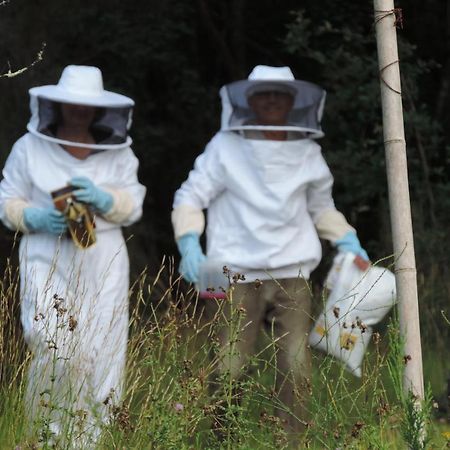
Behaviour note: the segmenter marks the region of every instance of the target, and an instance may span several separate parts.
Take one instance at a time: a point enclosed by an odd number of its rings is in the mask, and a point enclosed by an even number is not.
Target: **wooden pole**
[[[409,193],[405,137],[404,131],[400,75],[396,32],[397,18],[394,8],[393,0],[374,0],[375,22],[381,90],[384,141],[386,160],[391,222],[395,260],[395,270],[400,328],[404,340],[405,362],[403,385],[405,392],[412,392],[417,399],[423,399],[424,395],[422,359],[414,246]]]

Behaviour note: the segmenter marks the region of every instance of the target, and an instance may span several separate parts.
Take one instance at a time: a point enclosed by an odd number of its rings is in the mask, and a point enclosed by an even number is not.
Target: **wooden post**
[[[391,222],[395,260],[395,270],[400,328],[404,340],[405,362],[403,385],[405,392],[412,392],[418,400],[424,398],[422,359],[419,319],[416,272],[407,168],[406,147],[404,131],[401,88],[396,30],[397,18],[395,13],[393,0],[374,0],[376,37],[377,41],[384,137]]]

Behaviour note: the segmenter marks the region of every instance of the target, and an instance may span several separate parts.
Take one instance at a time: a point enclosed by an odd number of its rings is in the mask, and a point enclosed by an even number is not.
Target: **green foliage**
[[[390,351],[387,364],[391,381],[393,384],[395,394],[401,406],[401,431],[403,438],[410,449],[415,450],[425,450],[430,442],[431,426],[432,396],[430,386],[426,390],[424,399],[420,400],[410,391],[405,390],[403,376],[404,366],[409,362],[405,356],[404,347],[404,339],[399,332],[399,321],[394,319],[390,322],[388,335]]]
[[[109,405],[109,422],[105,424],[97,448],[158,449],[289,449],[289,441],[278,418],[272,412],[274,406],[280,408],[273,390],[277,370],[274,355],[275,343],[269,333],[261,336],[258,352],[249,363],[248,369],[238,381],[227,372],[217,376],[215,369],[220,358],[226,358],[235,351],[232,344],[227,354],[219,353],[217,338],[222,326],[229,327],[232,338],[242,326],[242,312],[238,308],[226,323],[208,318],[202,314],[202,306],[191,293],[186,297],[181,296],[177,279],[163,295],[157,305],[145,302],[154,288],[144,273],[132,288],[137,300],[132,310],[130,339],[128,349],[127,387],[122,403]],[[388,339],[377,333],[365,359],[362,379],[356,379],[328,356],[314,355],[314,371],[310,388],[309,410],[310,414],[309,426],[302,436],[299,448],[324,449],[403,449],[405,441],[415,449],[425,448],[417,445],[417,439],[422,436],[421,424],[426,423],[426,436],[433,448],[445,448],[445,427],[440,429],[430,421],[429,398],[419,411],[410,397],[403,396],[401,376],[404,365],[397,323],[391,322]],[[0,448],[33,449],[38,443],[43,448],[54,448],[50,431],[51,412],[57,410],[66,417],[65,438],[57,448],[69,448],[76,438],[76,426],[82,418],[77,412],[63,411],[53,399],[51,390],[43,395],[42,414],[33,431],[27,421],[27,405],[23,403],[29,358],[23,352],[23,342],[20,334],[12,340],[0,340],[1,368],[10,368],[10,373],[0,381]],[[0,336],[12,336],[11,314],[14,310],[13,289],[1,291],[0,314]],[[425,376],[437,371],[434,365],[425,367]],[[64,312],[62,310],[61,326],[65,326]],[[446,371],[440,370],[441,380]]]

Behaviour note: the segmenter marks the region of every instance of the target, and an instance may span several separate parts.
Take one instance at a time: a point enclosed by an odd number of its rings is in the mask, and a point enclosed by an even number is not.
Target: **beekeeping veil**
[[[222,102],[221,130],[281,130],[302,132],[311,138],[321,138],[324,134],[320,124],[322,117],[326,93],[323,89],[312,83],[295,79],[290,67],[277,67],[258,65],[252,71],[247,80],[241,80],[223,86],[220,91]],[[249,105],[248,100],[254,93],[267,91],[280,91],[290,94],[294,99],[294,103],[288,117],[286,125],[280,126],[258,124],[254,113]]]
[[[65,68],[57,85],[48,85],[36,87],[29,90],[30,100],[31,118],[27,126],[29,132],[45,140],[61,144],[96,149],[117,149],[127,147],[132,143],[128,133],[131,123],[134,102],[131,98],[112,92],[104,90],[103,85],[102,73],[97,67],[69,65]],[[56,134],[57,128],[61,120],[60,103],[91,106],[96,108],[95,116],[89,130],[95,140],[95,144],[80,143],[59,139]]]

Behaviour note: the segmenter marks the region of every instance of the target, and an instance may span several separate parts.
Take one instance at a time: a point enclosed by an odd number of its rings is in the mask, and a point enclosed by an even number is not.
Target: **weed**
[[[273,410],[284,407],[277,400],[274,389],[277,371],[273,356],[275,343],[270,333],[261,336],[258,351],[247,365],[248,370],[237,380],[228,370],[217,374],[217,366],[235,351],[237,332],[244,324],[245,312],[238,309],[227,319],[231,332],[231,343],[225,354],[218,345],[217,336],[223,323],[220,313],[209,316],[204,301],[197,298],[194,290],[186,290],[173,272],[173,263],[165,259],[160,271],[152,278],[145,270],[131,288],[132,302],[128,348],[126,387],[120,403],[113,391],[103,401],[109,417],[103,425],[97,448],[156,449],[277,449],[290,448],[288,437]],[[414,398],[403,394],[402,383],[403,357],[397,322],[392,320],[386,337],[382,324],[375,332],[364,362],[362,379],[356,379],[330,357],[315,354],[313,378],[302,389],[310,392],[308,406],[310,418],[298,448],[323,449],[403,449],[406,443],[411,449],[422,449],[427,445],[443,449],[447,442],[448,425],[434,425],[430,416],[431,394],[428,389],[425,401],[418,407]],[[27,419],[26,376],[29,369],[30,355],[24,344],[18,324],[17,272],[9,266],[0,288],[0,449],[18,448],[74,448],[88,417],[85,409],[69,409],[59,401],[52,389],[42,395],[41,414],[31,432]],[[58,295],[54,300],[54,310],[59,318],[58,333],[73,333],[79,330],[78,317],[65,306],[63,298]],[[51,429],[53,413],[64,413],[66,424],[63,437],[57,447]],[[62,355],[57,352],[62,334],[47,339],[56,363]],[[425,378],[436,375],[437,366],[443,380],[448,366],[425,365]],[[166,288],[155,294],[161,285],[162,275],[166,281]],[[228,302],[236,301],[231,294]],[[215,389],[210,389],[213,382],[217,384]]]

